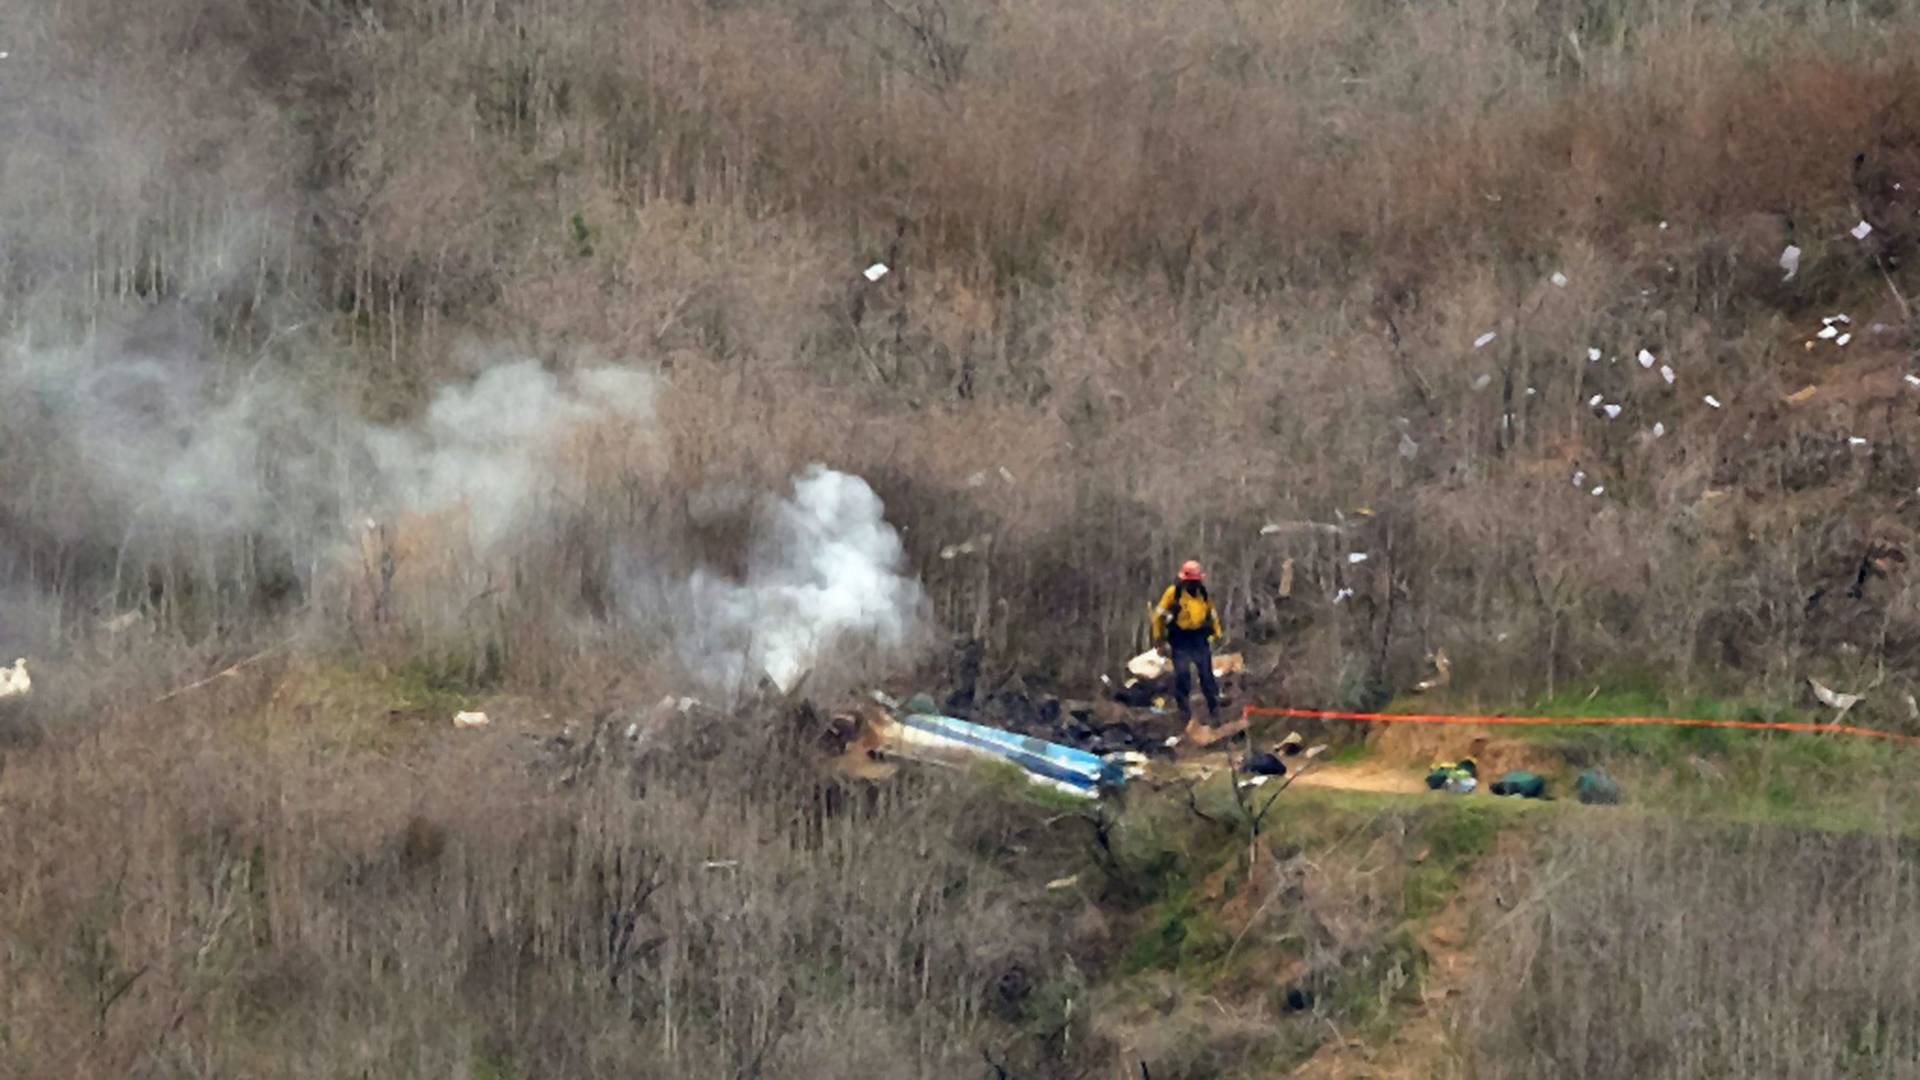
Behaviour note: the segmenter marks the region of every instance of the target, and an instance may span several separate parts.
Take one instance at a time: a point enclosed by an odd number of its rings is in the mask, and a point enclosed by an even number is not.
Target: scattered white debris
[[[1669,223],[1663,219],[1658,226],[1661,231],[1666,231],[1669,227]]]
[[[1587,356],[1590,363],[1598,362],[1602,357],[1602,351],[1596,347],[1589,347],[1587,351]]]
[[[631,742],[637,740],[640,733],[640,724],[636,721],[630,723],[625,730],[624,734],[626,739]]]
[[[1179,735],[1173,735],[1165,739],[1163,745],[1169,748],[1177,747],[1182,739]]]
[[[1497,338],[1497,333],[1493,331],[1488,331],[1475,339],[1473,346],[1476,350],[1492,342]]]
[[[1262,786],[1272,778],[1266,775],[1257,775],[1239,782],[1238,787],[1242,789],[1257,787]]]
[[[1643,369],[1651,369],[1657,361],[1656,357],[1648,350],[1643,348],[1638,354],[1637,359]]]
[[[1835,339],[1835,345],[1842,347],[1848,345],[1852,337],[1852,333],[1844,333]]]
[[[1537,396],[1537,389],[1533,387],[1528,387],[1525,392],[1527,397]]]
[[[966,486],[970,488],[977,488],[986,484],[988,477],[984,471],[977,471],[969,476],[966,482]]]
[[[1676,374],[1670,366],[1662,365],[1660,369],[1660,373],[1665,382],[1669,385],[1673,385],[1676,380]]]
[[[1590,493],[1592,496],[1597,497],[1604,495],[1606,489],[1603,485],[1593,487]]]
[[[1851,320],[1849,315],[1845,313],[1841,313],[1823,318],[1823,325],[1831,325],[1835,323],[1846,324],[1851,324]]]
[[[971,555],[977,550],[975,541],[970,539],[962,543],[943,547],[939,553],[939,558],[945,561],[951,561],[960,556]]]
[[[454,716],[453,723],[456,728],[474,728],[486,726],[490,723],[490,719],[484,712],[474,711],[460,711]]]
[[[1904,376],[1906,382],[1915,387],[1920,389],[1920,375],[1909,373]]]
[[[1576,470],[1572,478],[1572,487],[1581,488],[1585,486],[1586,474],[1583,470]]]
[[[1865,437],[1851,436],[1848,439],[1849,445],[1855,447],[1865,447],[1870,443]]]
[[[1863,699],[1862,695],[1835,691],[1809,676],[1808,680],[1817,699],[1822,703],[1837,710],[1840,716],[1844,716],[1846,712]]]
[[[1713,395],[1710,394],[1703,397],[1703,401],[1710,407],[1715,409],[1719,409],[1723,407],[1721,402]]]
[[[1171,673],[1171,661],[1152,649],[1132,657],[1127,664],[1128,673],[1136,679],[1152,681],[1162,678]]]
[[[1596,394],[1589,399],[1588,403],[1590,407],[1596,407],[1600,406],[1604,399],[1604,395]]]
[[[1603,410],[1610,420],[1619,418],[1624,408],[1618,404],[1610,403],[1603,406]]]
[[[1404,431],[1400,436],[1398,452],[1403,459],[1411,460],[1417,455],[1419,447]]]
[[[1830,340],[1835,338],[1839,335],[1840,331],[1830,324],[1818,331],[1816,336],[1820,339],[1825,340]]]
[[[1856,240],[1865,240],[1873,231],[1873,227],[1863,219],[1849,232]]]
[[[24,658],[17,658],[10,667],[0,669],[0,698],[22,696],[31,692],[32,682]]]
[[[1651,430],[1652,437],[1658,439],[1662,437],[1667,433],[1663,423],[1657,421]]]
[[[1339,604],[1350,598],[1354,595],[1354,591],[1350,588],[1343,587],[1337,591],[1333,598],[1333,604]]]
[[[1557,287],[1564,288],[1569,284],[1569,280],[1563,272],[1556,271],[1549,279],[1552,284]]]
[[[1058,891],[1071,888],[1078,884],[1080,876],[1076,874],[1071,876],[1050,881],[1045,887],[1048,891]]]
[[[1284,531],[1284,527],[1277,523],[1267,523],[1259,530],[1259,534],[1263,536],[1274,535]]]
[[[1369,553],[1359,552],[1355,552],[1348,555],[1348,560],[1349,564],[1355,565],[1363,563],[1367,561],[1369,557]]]
[[[1491,376],[1488,374],[1481,374],[1472,381],[1472,389],[1476,391],[1483,390],[1490,384]]]
[[[1779,266],[1784,271],[1783,282],[1790,281],[1796,276],[1802,252],[1798,246],[1788,245],[1781,254],[1779,260]]]
[[[870,282],[878,282],[890,272],[890,268],[883,263],[876,262],[865,270],[863,276]]]
[[[998,472],[1003,481],[1010,485],[1014,485],[1016,481],[1014,474],[1009,471],[1005,466],[999,466]]]

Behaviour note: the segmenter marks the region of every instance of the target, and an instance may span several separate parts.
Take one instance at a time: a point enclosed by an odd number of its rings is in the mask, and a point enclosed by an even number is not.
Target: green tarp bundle
[[[1620,790],[1618,784],[1602,770],[1590,769],[1581,773],[1576,782],[1575,788],[1577,800],[1584,804],[1617,804],[1620,800]]]
[[[1489,788],[1490,792],[1497,796],[1509,796],[1533,799],[1545,798],[1546,782],[1544,778],[1534,773],[1516,770],[1507,772]]]

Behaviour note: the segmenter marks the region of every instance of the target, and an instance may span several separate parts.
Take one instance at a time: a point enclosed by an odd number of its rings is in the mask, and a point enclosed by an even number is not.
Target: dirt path
[[[1389,794],[1423,794],[1427,790],[1422,777],[1410,769],[1374,762],[1362,762],[1351,764],[1316,764],[1297,775],[1294,784],[1300,787]]]

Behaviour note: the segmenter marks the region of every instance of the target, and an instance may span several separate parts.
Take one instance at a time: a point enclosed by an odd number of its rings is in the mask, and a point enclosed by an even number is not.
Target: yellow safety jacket
[[[1167,640],[1169,633],[1176,638],[1190,638],[1204,634],[1210,643],[1216,642],[1224,635],[1217,611],[1206,596],[1187,593],[1177,584],[1167,588],[1153,611],[1151,622],[1152,641],[1156,646]]]

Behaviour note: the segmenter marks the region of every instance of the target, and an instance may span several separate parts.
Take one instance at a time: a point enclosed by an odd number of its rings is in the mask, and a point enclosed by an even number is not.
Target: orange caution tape
[[[1628,717],[1564,718],[1527,716],[1493,716],[1418,714],[1388,714],[1258,706],[1248,705],[1241,710],[1244,717],[1268,716],[1301,719],[1342,720],[1369,723],[1404,723],[1450,725],[1579,726],[1661,726],[1836,734],[1851,735],[1919,745],[1920,737],[1854,725],[1634,716]]]

